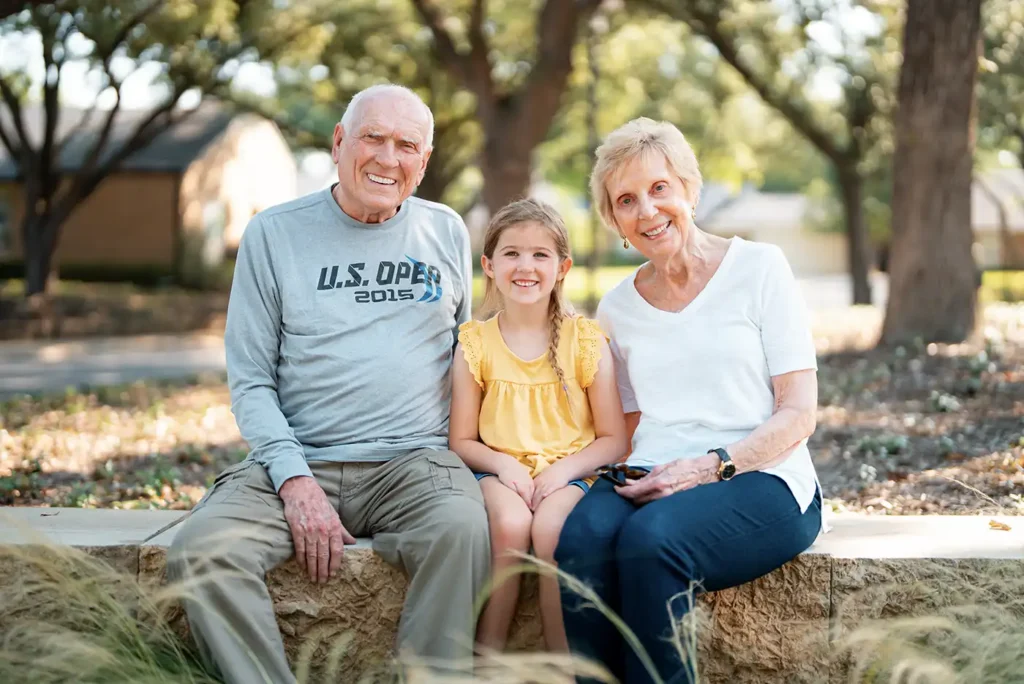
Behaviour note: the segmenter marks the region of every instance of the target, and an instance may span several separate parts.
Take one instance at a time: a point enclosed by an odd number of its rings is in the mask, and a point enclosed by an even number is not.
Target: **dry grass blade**
[[[0,546],[0,563],[16,571],[17,580],[0,585],[0,603],[5,609],[0,619],[0,681],[51,684],[78,682],[85,684],[211,684],[218,681],[185,646],[164,619],[168,605],[153,601],[135,579],[117,572],[108,565],[74,549],[41,545]]]
[[[1024,578],[1012,563],[973,566],[936,562],[925,572],[927,576],[907,586],[879,586],[850,598],[848,602],[866,606],[911,608],[913,615],[863,621],[837,644],[840,652],[851,659],[848,681],[852,683],[925,684],[996,684],[1024,682]]]

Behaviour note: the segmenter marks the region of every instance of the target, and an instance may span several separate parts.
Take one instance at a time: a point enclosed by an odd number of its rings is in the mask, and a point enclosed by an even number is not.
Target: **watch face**
[[[722,470],[722,479],[730,479],[734,476],[736,472],[736,467],[732,462],[725,464]]]

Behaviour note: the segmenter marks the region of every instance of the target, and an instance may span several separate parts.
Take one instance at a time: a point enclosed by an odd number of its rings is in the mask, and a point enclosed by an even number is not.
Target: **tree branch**
[[[126,159],[133,154],[150,144],[157,136],[175,126],[193,114],[199,108],[180,110],[178,115],[174,116],[174,109],[184,92],[177,92],[167,102],[148,116],[143,122],[136,126],[126,143],[115,153],[110,156],[94,173],[95,181],[90,187],[90,191]],[[162,117],[163,121],[158,122]]]
[[[129,33],[139,25],[163,4],[164,0],[156,0],[146,5],[124,23],[120,29],[106,45],[98,47],[101,67],[108,81],[108,87],[113,87],[116,95],[115,105],[107,119],[101,132],[100,145],[93,150],[97,159],[109,135],[113,122],[113,118],[120,106],[120,91],[122,83],[115,78],[111,71],[111,61],[117,49],[127,38]],[[58,157],[67,141],[72,140],[84,130],[92,120],[97,108],[99,93],[87,111],[74,126],[55,147],[55,153]],[[95,161],[91,153],[86,159]]]
[[[733,37],[728,35],[721,25],[720,9],[716,3],[711,10],[693,1],[679,1],[668,3],[653,0],[652,4],[666,14],[686,23],[696,32],[711,42],[725,61],[734,68],[765,102],[779,112],[817,148],[827,157],[838,165],[849,162],[847,151],[840,147],[828,132],[817,124],[804,108],[796,104],[797,97],[794,93],[782,94],[771,88],[767,78],[762,77],[753,67],[745,63],[739,56],[739,49]]]
[[[0,95],[7,106],[16,132],[20,143],[20,148],[23,154],[27,150],[32,151],[31,141],[27,137],[23,123],[21,107],[17,97],[4,78],[0,75]]]
[[[54,60],[54,48],[56,39],[56,27],[51,23],[45,28],[54,29],[53,33],[42,33],[44,71],[43,82],[43,101],[45,121],[43,137],[39,153],[41,190],[44,198],[49,199],[55,190],[58,182],[59,162],[54,156],[56,131],[60,116],[59,89],[62,61]],[[51,68],[55,71],[54,79],[50,78]],[[37,21],[37,26],[44,26],[43,21]]]
[[[120,110],[121,103],[120,88],[115,89],[116,97],[114,105],[108,113],[99,134],[90,149],[78,170],[78,174],[88,174],[98,162],[109,139],[115,121]]]
[[[145,6],[128,20],[114,36],[110,43],[110,47],[107,53],[107,59],[116,49],[116,47],[125,41],[132,30],[144,22],[150,14],[157,10],[160,6],[164,4],[164,0],[156,0]]]
[[[10,134],[7,132],[5,124],[2,117],[0,117],[0,143],[2,143],[10,156],[16,160],[20,159],[21,149],[13,144]]]
[[[541,140],[559,107],[564,86],[572,69],[572,52],[581,22],[587,20],[600,4],[599,0],[546,0],[537,19],[537,58],[524,87],[522,101],[529,103],[525,134],[528,140]]]
[[[184,110],[176,118],[171,114],[184,92],[175,92],[165,103],[156,109],[142,122],[135,127],[125,144],[99,164],[93,158],[91,170],[82,169],[74,175],[70,187],[61,197],[52,211],[53,220],[47,223],[47,231],[42,238],[55,249],[57,234],[60,225],[77,205],[94,192],[101,182],[107,177],[131,155],[151,143],[156,136],[181,122],[196,110]],[[108,118],[104,129],[109,129],[112,118]],[[98,146],[93,149],[92,154],[102,148]],[[163,116],[165,121],[156,123]]]
[[[474,0],[469,31],[471,50],[468,56],[458,52],[437,11],[427,0],[411,0],[424,23],[430,30],[433,36],[433,51],[440,63],[468,89],[476,95],[484,106],[490,107],[495,98],[493,80],[491,76],[491,65],[485,38],[482,29],[484,10],[483,0]]]

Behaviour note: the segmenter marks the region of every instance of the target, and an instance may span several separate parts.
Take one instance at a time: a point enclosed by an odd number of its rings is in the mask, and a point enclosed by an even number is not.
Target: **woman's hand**
[[[531,507],[535,485],[529,468],[513,458],[508,457],[502,465],[494,473],[503,484],[521,496],[528,507]]]
[[[615,488],[620,495],[638,504],[642,504],[704,484],[716,481],[719,458],[714,454],[708,454],[695,459],[679,459],[655,468],[645,477]]]
[[[552,493],[567,486],[570,480],[565,474],[565,469],[558,466],[565,461],[560,461],[542,470],[533,481],[533,494],[532,499],[529,503],[531,510],[536,511],[543,500]]]

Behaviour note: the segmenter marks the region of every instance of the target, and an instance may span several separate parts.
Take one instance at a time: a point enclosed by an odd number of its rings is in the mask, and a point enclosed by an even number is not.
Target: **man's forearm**
[[[232,407],[242,436],[250,446],[252,458],[265,467],[276,491],[280,490],[282,484],[289,479],[298,476],[312,476],[301,445],[280,409],[275,392],[269,388],[252,388],[242,394]]]

